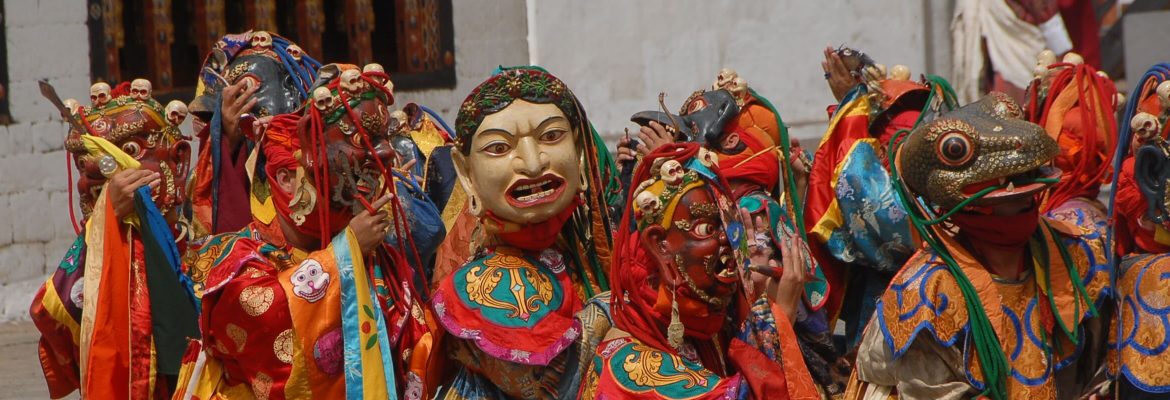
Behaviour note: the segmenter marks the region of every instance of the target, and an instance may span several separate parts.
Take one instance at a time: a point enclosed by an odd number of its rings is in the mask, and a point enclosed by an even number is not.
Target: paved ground
[[[37,342],[40,336],[31,322],[19,322],[17,323],[0,323],[0,399],[44,399],[49,397],[37,356]],[[68,398],[78,398],[74,395]]]

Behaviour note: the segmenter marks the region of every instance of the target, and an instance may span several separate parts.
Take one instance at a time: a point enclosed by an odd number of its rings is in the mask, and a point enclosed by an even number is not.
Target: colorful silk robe
[[[799,311],[795,322],[795,343],[800,349],[795,354],[802,354],[809,373],[827,392],[836,393],[843,391],[844,378],[840,376],[835,376],[831,370],[832,365],[839,356],[832,342],[832,336],[824,308],[813,312],[807,304],[823,304],[825,283],[822,275],[819,280],[820,291],[809,290],[809,284],[805,286],[807,301],[798,302]],[[762,218],[773,228],[769,234],[774,253],[779,257],[785,257],[781,252],[784,238],[792,234],[794,228],[788,219],[788,215],[781,204],[763,192],[757,191],[740,197],[738,203],[740,207],[747,210],[753,219]],[[771,326],[768,330],[776,332],[775,320],[768,315],[769,322],[763,326]],[[749,315],[754,317],[759,321],[763,321],[764,313],[754,312]],[[805,266],[806,270],[813,270],[815,261],[810,259]]]
[[[1105,307],[1111,292],[1104,235],[1104,221],[1077,210],[1071,210],[1080,224],[1044,218],[1058,233],[1055,240],[1043,228],[1049,268],[1036,267],[1020,281],[1004,281],[992,276],[951,238],[943,239],[977,292],[1011,368],[1006,381],[1009,398],[1034,399],[1064,399],[1079,396],[1099,363],[1103,350],[1102,321],[1090,312],[1096,307]],[[927,248],[916,253],[894,279],[878,303],[879,308],[862,341],[857,360],[857,376],[868,385],[896,389],[903,398],[968,398],[984,390],[984,381],[973,343],[969,343],[970,324],[964,299],[955,280],[939,257]],[[1070,279],[1080,279],[1094,304],[1088,304],[1077,295]],[[1076,276],[1070,276],[1057,246],[1068,248]],[[1080,340],[1076,343],[1062,331],[1058,321],[1065,321]],[[1052,315],[1050,302],[1055,302],[1060,315]]]
[[[84,398],[166,398],[171,390],[161,381],[162,375],[177,375],[183,348],[188,338],[197,338],[195,300],[191,291],[191,283],[180,269],[178,251],[171,229],[150,198],[150,188],[142,187],[136,194],[136,213],[131,217],[134,226],[118,221],[103,192],[85,226],[54,272],[36,294],[30,309],[31,316],[41,334],[38,351],[51,398],[61,398],[79,389]]]
[[[468,263],[443,279],[432,296],[434,312],[448,334],[444,348],[452,360],[453,377],[446,380],[441,398],[452,399],[505,398],[541,399],[574,398],[581,383],[580,375],[593,359],[588,356],[609,329],[608,292],[604,292],[587,301],[582,286],[587,279],[560,251],[552,248],[533,254],[508,247],[497,247],[494,253]]]
[[[1115,317],[1109,333],[1109,353],[1106,359],[1110,375],[1119,381],[1118,390],[1122,398],[1164,398],[1170,394],[1170,353],[1167,349],[1170,339],[1170,309],[1164,305],[1170,289],[1164,283],[1164,277],[1170,274],[1170,254],[1134,254],[1124,258],[1119,268],[1117,285],[1121,308]]]
[[[722,377],[693,360],[653,348],[632,337],[626,336],[603,341],[597,349],[593,369],[590,373],[596,386],[583,386],[581,399],[746,399],[750,393],[747,383],[741,375]]]
[[[886,166],[887,143],[896,130],[911,127],[919,113],[915,110],[891,110],[882,115],[884,125],[880,132],[871,132],[875,111],[890,104],[873,104],[864,86],[860,86],[845,98],[833,112],[827,133],[818,146],[810,175],[805,215],[810,241],[832,289],[827,306],[830,321],[839,316],[847,322],[847,339],[851,348],[860,335],[860,328],[873,312],[876,298],[892,276],[912,253],[915,247],[907,215],[898,202]]]
[[[395,362],[397,355],[390,343],[391,335],[372,275],[358,247],[355,237],[348,229],[338,234],[325,249],[309,253],[267,242],[255,224],[238,233],[213,236],[200,250],[199,260],[214,266],[208,276],[200,326],[204,336],[202,342],[194,342],[186,355],[177,397],[189,395],[196,399],[243,398],[270,399],[300,398],[389,398],[398,396]]]
[[[688,341],[679,352],[683,356],[656,349],[616,329],[594,351],[591,366],[586,372],[580,391],[580,399],[741,399],[755,398],[816,400],[821,397],[806,367],[791,324],[785,315],[762,297],[752,304],[734,336],[719,353],[720,365],[709,368],[699,362],[698,351]],[[729,369],[740,372],[731,374],[716,372]]]

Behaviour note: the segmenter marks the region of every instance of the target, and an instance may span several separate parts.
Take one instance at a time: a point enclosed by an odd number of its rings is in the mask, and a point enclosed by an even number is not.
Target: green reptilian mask
[[[914,129],[898,152],[899,170],[903,180],[911,191],[925,197],[928,202],[945,210],[950,209],[984,189],[998,187],[971,204],[987,205],[1033,195],[1047,187],[1050,183],[1038,182],[1036,178],[1059,178],[1061,171],[1047,165],[1060,152],[1057,144],[1041,127],[1023,120],[1021,107],[1003,93],[993,93],[980,100],[943,115]]]

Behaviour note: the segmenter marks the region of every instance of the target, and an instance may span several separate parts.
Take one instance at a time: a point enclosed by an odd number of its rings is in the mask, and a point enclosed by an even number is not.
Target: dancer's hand
[[[674,143],[674,136],[668,132],[664,126],[655,121],[651,121],[646,125],[641,127],[638,134],[641,143],[638,147],[638,152],[644,156],[662,146],[669,144]]]
[[[125,169],[117,172],[110,178],[107,188],[108,192],[108,201],[112,204],[116,217],[120,220],[134,213],[134,192],[144,185],[149,185],[152,191],[161,183],[159,172],[143,169]]]
[[[393,198],[393,194],[387,194],[372,203],[373,213],[368,210],[363,211],[352,218],[349,225],[357,240],[363,254],[368,253],[374,249],[382,242],[387,232],[390,228],[390,221],[388,217],[388,213],[382,208]]]
[[[222,93],[221,111],[223,134],[233,149],[241,141],[241,133],[239,122],[242,115],[249,112],[257,103],[257,99],[252,96],[259,88],[259,84],[248,85],[249,79],[242,79],[235,84],[225,87]]]
[[[619,139],[617,147],[616,159],[619,164],[625,161],[631,161],[636,160],[636,152],[628,146],[631,140],[628,136],[624,136]]]
[[[832,47],[826,47],[824,51],[824,56],[825,60],[821,62],[826,81],[835,99],[839,102],[860,82],[853,75],[841,58]]]

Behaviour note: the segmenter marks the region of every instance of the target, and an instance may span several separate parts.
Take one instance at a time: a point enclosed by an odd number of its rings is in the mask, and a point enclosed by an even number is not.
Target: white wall
[[[711,84],[720,67],[732,67],[758,92],[773,101],[796,138],[818,138],[828,122],[824,107],[835,102],[824,81],[820,63],[825,46],[844,44],[865,51],[879,63],[908,65],[916,77],[927,65],[923,1],[741,1],[721,0],[699,1],[541,0],[528,2],[533,7],[532,58],[565,81],[583,102],[596,128],[604,134],[616,134],[633,125],[627,119],[636,111],[657,109],[657,93],[665,90],[667,107],[674,113],[694,90]],[[934,23],[949,26],[949,18]]]
[[[9,76],[8,98],[14,123],[0,127],[0,320],[25,317],[35,290],[58,262],[75,236],[68,215],[66,158],[62,143],[66,128],[52,106],[40,95],[36,81],[47,77],[63,97],[88,97],[89,71],[88,31],[85,25],[86,9],[84,0],[10,0],[5,2]]]

